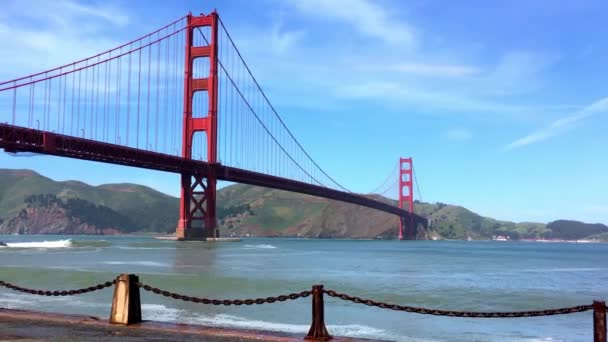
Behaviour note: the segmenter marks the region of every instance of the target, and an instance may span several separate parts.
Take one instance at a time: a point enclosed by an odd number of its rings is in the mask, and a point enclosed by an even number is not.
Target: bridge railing
[[[501,312],[482,312],[460,311],[433,309],[386,303],[349,295],[332,290],[325,290],[323,285],[313,285],[312,289],[283,295],[262,298],[248,299],[213,299],[179,294],[151,286],[140,282],[139,277],[132,274],[121,274],[116,279],[85,288],[70,290],[47,290],[31,289],[19,286],[0,280],[0,286],[13,290],[34,295],[53,296],[66,296],[77,295],[104,289],[114,285],[114,292],[109,323],[128,325],[142,323],[141,305],[139,289],[178,300],[209,305],[219,305],[230,306],[270,304],[312,296],[312,320],[310,329],[304,339],[311,340],[327,341],[332,339],[325,325],[324,308],[324,295],[358,304],[362,304],[379,308],[411,313],[464,318],[519,318],[571,314],[593,310],[594,342],[607,342],[606,327],[606,317],[607,309],[605,301],[595,301],[591,304],[560,308],[529,311]]]

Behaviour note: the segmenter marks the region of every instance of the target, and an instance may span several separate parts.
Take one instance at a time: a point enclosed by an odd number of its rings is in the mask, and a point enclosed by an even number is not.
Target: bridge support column
[[[195,132],[205,132],[207,139],[207,161],[214,166],[218,163],[217,150],[218,69],[218,16],[215,11],[207,15],[196,16],[188,15],[187,20],[185,55],[184,98],[182,156],[187,159],[192,159],[193,136]],[[175,237],[184,240],[202,240],[213,237],[218,237],[219,233],[216,229],[216,187],[217,179],[211,170],[209,174],[182,174],[181,181],[180,215]],[[193,77],[194,61],[198,58],[209,58],[208,77],[198,78]],[[204,109],[197,108],[198,114],[193,116],[193,99],[196,92],[207,94],[208,106],[205,117]],[[210,27],[210,36],[204,38],[208,41],[208,46],[193,46],[193,34],[201,34],[197,29],[201,27]],[[196,74],[206,74],[201,71]]]
[[[409,218],[409,219],[405,217],[400,217],[400,221],[398,237],[399,240],[415,240],[417,235],[417,229],[413,216]]]

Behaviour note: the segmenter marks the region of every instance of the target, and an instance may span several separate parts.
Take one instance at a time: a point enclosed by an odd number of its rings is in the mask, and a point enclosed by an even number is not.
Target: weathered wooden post
[[[141,322],[141,311],[139,287],[136,285],[139,281],[138,276],[131,274],[121,274],[117,279],[115,287],[110,318],[110,323],[123,324],[127,325]]]
[[[308,340],[313,340],[326,341],[332,339],[332,337],[328,332],[325,325],[324,320],[324,316],[323,285],[313,285],[312,290],[312,323],[309,331],[305,339]]]
[[[593,311],[594,325],[594,342],[607,342],[606,327],[606,303],[603,301],[594,301],[593,304],[594,313]]]

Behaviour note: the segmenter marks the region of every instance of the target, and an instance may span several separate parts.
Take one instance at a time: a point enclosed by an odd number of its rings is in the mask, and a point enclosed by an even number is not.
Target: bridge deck
[[[85,139],[5,124],[0,124],[0,148],[4,148],[8,152],[31,152],[108,163],[176,173],[187,173],[205,176],[215,174],[217,179],[306,194],[364,206],[382,211],[408,219],[412,218],[415,226],[419,223],[426,226],[426,219],[392,205],[366,197],[360,194],[350,193],[288,179],[237,168],[182,158],[170,155]]]

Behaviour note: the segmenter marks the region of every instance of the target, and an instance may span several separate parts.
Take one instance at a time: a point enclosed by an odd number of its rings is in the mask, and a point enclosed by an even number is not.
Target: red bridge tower
[[[398,189],[399,193],[398,198],[398,204],[399,208],[403,209],[407,202],[407,208],[409,212],[413,214],[414,210],[413,185],[413,170],[412,157],[409,158],[400,158],[399,165],[399,184]],[[410,216],[409,223],[407,218],[400,217],[399,240],[409,239],[415,239],[416,233],[416,229],[415,231],[413,216]]]
[[[188,14],[187,19],[185,57],[183,130],[182,151],[182,158],[191,159],[193,138],[195,132],[205,132],[207,140],[207,161],[211,164],[217,163],[217,138],[218,60],[218,16],[215,11],[208,15],[194,16]],[[201,174],[182,173],[181,182],[180,215],[176,232],[176,238],[181,239],[203,240],[210,237],[219,237],[219,232],[216,228],[216,186],[217,178],[213,174],[205,176]],[[206,92],[208,96],[208,104],[207,117],[193,116],[193,100],[195,92]],[[193,31],[201,27],[210,27],[210,41],[208,46],[193,46]],[[193,78],[194,60],[198,58],[208,58],[210,69],[207,78]]]

